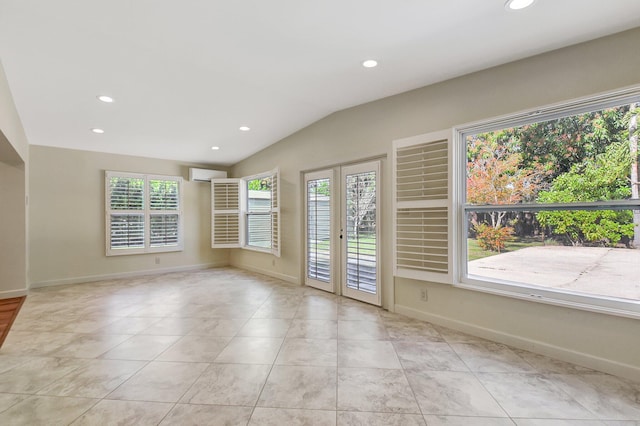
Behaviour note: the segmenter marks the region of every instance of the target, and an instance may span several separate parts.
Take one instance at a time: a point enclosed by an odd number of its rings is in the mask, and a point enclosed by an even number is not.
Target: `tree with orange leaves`
[[[534,200],[545,173],[541,167],[526,169],[521,167],[521,154],[509,151],[508,144],[498,143],[498,139],[506,135],[499,132],[493,132],[473,136],[473,140],[468,141],[469,153],[467,168],[467,203],[478,205],[505,205]],[[494,211],[489,214],[491,219],[491,225],[495,230],[507,224],[503,224],[507,211]]]

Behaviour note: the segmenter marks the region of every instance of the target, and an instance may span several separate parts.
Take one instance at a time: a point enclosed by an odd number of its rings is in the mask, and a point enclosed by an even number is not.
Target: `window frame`
[[[106,256],[116,256],[183,251],[184,247],[183,204],[183,178],[179,176],[174,176],[113,171],[106,170],[105,175],[105,242]],[[142,215],[144,222],[144,242],[143,247],[139,247],[111,248],[111,218],[112,214],[121,214],[130,211],[137,215]],[[144,183],[143,200],[143,208],[134,210],[119,210],[111,209],[110,188],[110,181],[112,177],[119,178],[142,179]],[[177,243],[173,245],[151,246],[151,216],[158,215],[174,215],[178,214],[178,234]],[[151,209],[150,194],[149,185],[151,180],[156,180],[177,182],[178,188],[178,208],[175,210],[163,210]]]
[[[453,145],[452,166],[454,175],[453,190],[455,225],[455,255],[457,259],[454,263],[455,287],[555,305],[602,313],[634,318],[640,318],[640,301],[635,301],[597,295],[580,294],[560,289],[542,288],[527,284],[468,275],[467,244],[467,212],[483,210],[521,210],[534,211],[562,207],[562,209],[583,210],[607,207],[618,209],[640,206],[640,200],[626,200],[548,205],[530,203],[526,204],[491,206],[471,206],[466,204],[466,137],[469,135],[492,131],[584,113],[590,112],[640,101],[640,86],[633,86],[614,91],[608,92],[512,114],[457,126],[453,130],[454,136]]]
[[[212,197],[212,233],[211,248],[239,248],[264,253],[272,254],[277,257],[281,257],[280,230],[280,178],[279,167],[273,170],[239,178],[211,179]],[[248,211],[248,183],[253,180],[270,177],[272,182],[269,212],[254,213],[264,215],[269,214],[271,218],[271,247],[265,248],[248,244],[249,235],[248,230],[248,215],[252,213]],[[237,209],[228,210],[215,208],[215,190],[217,185],[230,185],[228,184],[238,185],[237,197],[238,197]],[[216,243],[216,231],[224,236],[230,231],[226,228],[217,230],[215,222],[216,217],[230,215],[238,218],[238,228],[234,235],[234,242]]]

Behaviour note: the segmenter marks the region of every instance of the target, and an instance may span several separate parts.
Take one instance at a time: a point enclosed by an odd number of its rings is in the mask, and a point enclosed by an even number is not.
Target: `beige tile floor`
[[[523,426],[606,425],[640,425],[640,384],[403,317],[358,302],[235,269],[227,268],[32,290],[0,354],[0,425],[383,425],[519,425]]]

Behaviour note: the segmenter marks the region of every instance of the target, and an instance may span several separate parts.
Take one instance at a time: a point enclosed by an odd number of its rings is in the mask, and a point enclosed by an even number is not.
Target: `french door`
[[[330,292],[335,292],[335,268],[333,268],[335,247],[335,240],[332,236],[335,228],[333,214],[334,205],[333,201],[334,195],[333,170],[305,174],[306,221],[306,277],[305,281],[307,285]]]
[[[377,161],[339,167],[335,169],[305,174],[306,223],[306,284],[330,292],[340,293],[345,296],[376,305],[381,305],[381,294],[379,282],[379,240],[380,163]],[[340,185],[334,184],[334,175],[340,176]],[[339,278],[340,285],[335,285]]]
[[[342,295],[380,306],[381,302],[381,295],[379,283],[379,232],[378,221],[380,193],[380,161],[371,162],[341,167],[342,204],[341,209],[341,246],[342,278],[341,283]]]

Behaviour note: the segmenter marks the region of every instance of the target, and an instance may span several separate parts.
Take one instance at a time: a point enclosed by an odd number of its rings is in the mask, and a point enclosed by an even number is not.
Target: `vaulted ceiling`
[[[30,144],[226,165],[233,164],[335,111],[518,59],[640,26],[640,0],[537,0],[531,7],[517,12],[506,9],[503,0],[234,0],[0,0],[0,58]],[[374,68],[363,68],[362,61],[375,58],[379,64]],[[97,95],[108,95],[115,100],[112,104],[98,101]],[[93,127],[105,130],[103,134],[92,134]],[[239,131],[240,126],[250,127],[251,131]]]

